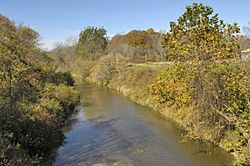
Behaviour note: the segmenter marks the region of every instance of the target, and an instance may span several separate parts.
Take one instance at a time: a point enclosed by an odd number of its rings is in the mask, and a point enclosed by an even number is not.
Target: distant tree
[[[78,54],[87,58],[91,58],[96,59],[96,54],[102,52],[106,49],[108,43],[108,39],[107,32],[104,28],[88,27],[87,27],[80,33],[78,42],[76,50]]]
[[[51,57],[54,61],[54,69],[58,71],[68,71],[72,69],[75,63],[76,57],[77,57],[76,54],[75,50],[76,48],[76,44],[74,44],[74,41],[70,39],[69,41],[68,39],[63,43],[57,43],[55,47],[48,53],[49,57]]]
[[[223,20],[219,20],[218,14],[213,14],[213,10],[211,7],[200,4],[194,3],[193,6],[186,6],[186,12],[179,18],[177,22],[170,22],[170,31],[165,35],[163,43],[162,43],[165,50],[165,54],[168,60],[186,61],[195,60],[199,61],[216,60],[222,60],[230,58],[240,58],[239,45],[235,36],[240,30],[236,22],[232,25],[228,24],[225,24]]]
[[[245,26],[243,29],[244,33],[244,35],[239,37],[239,44],[240,42],[241,50],[243,50],[250,49],[250,23],[249,21],[249,26]]]
[[[108,83],[116,73],[120,72],[125,66],[127,61],[127,58],[119,54],[109,54],[109,55],[101,57],[98,61],[98,62],[92,69],[92,73],[90,74],[90,78],[95,80],[99,82],[104,85]]]
[[[250,38],[246,35],[239,35],[238,37],[237,35],[237,40],[240,46],[240,50],[242,51],[246,50],[250,48]]]
[[[155,33],[154,29],[152,28],[150,28],[146,31],[149,33]]]
[[[250,37],[250,21],[249,24],[248,22],[249,26],[245,26],[244,28],[244,32],[247,37]]]
[[[146,31],[142,31],[134,30],[130,32],[126,35],[127,40],[129,45],[136,47],[146,47],[144,48],[148,47],[147,42],[148,38],[147,40],[148,35],[147,37],[147,33]]]
[[[159,58],[161,57],[161,44],[162,36],[159,32],[155,32],[154,29],[151,28],[147,30],[133,30],[124,35],[120,35],[120,34],[114,36],[110,42],[109,45],[109,50],[112,52],[119,53],[129,58],[129,61],[134,63],[139,62],[155,61],[159,61],[163,59]]]

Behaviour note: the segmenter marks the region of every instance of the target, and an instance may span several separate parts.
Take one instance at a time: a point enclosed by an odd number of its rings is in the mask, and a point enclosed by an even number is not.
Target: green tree
[[[79,38],[76,50],[78,54],[89,59],[95,59],[97,58],[96,54],[101,53],[106,49],[108,43],[108,39],[107,32],[104,28],[91,27],[87,27],[79,34]]]
[[[211,61],[230,59],[240,59],[239,45],[236,40],[235,36],[240,30],[236,22],[232,25],[228,24],[225,24],[223,20],[219,20],[218,15],[213,13],[213,9],[211,7],[200,4],[194,3],[193,6],[186,6],[186,12],[179,18],[177,22],[170,22],[170,31],[166,34],[162,43],[164,48],[167,59],[171,61],[173,60],[178,61],[189,61],[193,60],[200,61]]]

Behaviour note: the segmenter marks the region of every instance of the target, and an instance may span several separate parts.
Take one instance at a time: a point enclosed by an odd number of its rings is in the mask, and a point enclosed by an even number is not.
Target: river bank
[[[220,148],[199,142],[193,141],[184,144],[180,143],[183,132],[176,124],[171,121],[164,120],[159,114],[148,107],[139,105],[113,90],[85,82],[77,85],[81,98],[81,105],[78,112],[71,117],[69,123],[63,130],[66,137],[64,145],[60,147],[54,165],[113,165],[155,165],[160,166],[171,165],[175,166],[182,165],[190,165],[217,166],[232,165],[232,159],[233,157]]]
[[[188,107],[184,109],[180,110],[176,110],[171,108],[166,107],[166,105],[158,103],[154,100],[154,96],[149,92],[149,86],[154,82],[157,75],[161,69],[167,66],[165,65],[159,67],[144,65],[137,65],[133,66],[127,67],[120,71],[116,74],[108,81],[104,82],[94,79],[91,76],[87,78],[88,81],[94,83],[113,89],[125,96],[129,97],[133,101],[137,103],[142,105],[149,106],[153,110],[160,113],[164,118],[173,120],[185,130],[189,136],[189,138],[183,137],[183,141],[185,142],[190,140],[190,136],[194,135],[193,139],[197,139],[201,141],[206,141],[216,145],[224,149],[235,156],[235,164],[239,161],[245,160],[246,155],[248,155],[249,146],[245,146],[243,150],[236,151],[232,151],[232,147],[237,146],[239,142],[240,137],[237,131],[229,128],[225,129],[224,134],[218,133],[217,127],[220,127],[215,124],[214,123],[214,127],[210,127],[206,122],[194,122],[190,127],[190,119],[196,116],[196,113],[192,107]],[[219,135],[221,139],[217,139],[217,135]]]

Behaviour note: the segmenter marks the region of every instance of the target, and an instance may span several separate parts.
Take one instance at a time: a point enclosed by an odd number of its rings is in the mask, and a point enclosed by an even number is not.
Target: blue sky
[[[185,10],[185,6],[190,5],[194,2],[201,2],[214,8],[215,12],[219,13],[220,18],[225,20],[229,23],[238,22],[240,27],[247,26],[250,19],[250,0],[202,0],[198,1],[190,0],[0,0],[0,13],[8,17],[18,23],[22,23],[30,26],[40,33],[44,48],[51,48],[55,42],[63,42],[67,37],[72,36],[77,37],[81,29],[87,26],[91,26],[104,27],[108,32],[109,36],[112,36],[117,33],[125,33],[134,29],[147,29],[152,27],[157,30],[167,30],[169,27],[169,21],[175,21]]]

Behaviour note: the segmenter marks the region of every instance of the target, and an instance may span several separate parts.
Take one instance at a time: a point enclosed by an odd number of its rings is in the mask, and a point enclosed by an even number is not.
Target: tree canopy
[[[200,4],[195,3],[191,6],[186,6],[186,12],[175,22],[170,22],[170,31],[166,34],[162,43],[165,50],[165,53],[168,60],[186,61],[195,60],[201,61],[216,60],[234,59],[240,57],[239,46],[236,39],[235,35],[241,31],[236,23],[232,24],[234,25],[224,23],[224,21],[219,19],[218,14],[214,14],[213,8]]]
[[[141,62],[154,61],[158,61],[163,60],[161,56],[162,54],[162,50],[161,43],[162,37],[161,33],[155,31],[155,30],[151,28],[147,30],[133,30],[123,35],[118,34],[113,37],[109,43],[109,51],[116,53],[119,53],[127,57],[128,57],[130,62]]]
[[[78,54],[86,57],[90,57],[99,52],[101,52],[105,50],[108,44],[108,40],[107,31],[103,28],[92,27],[90,26],[91,27],[86,27],[79,35],[78,45],[77,46],[76,50]]]

